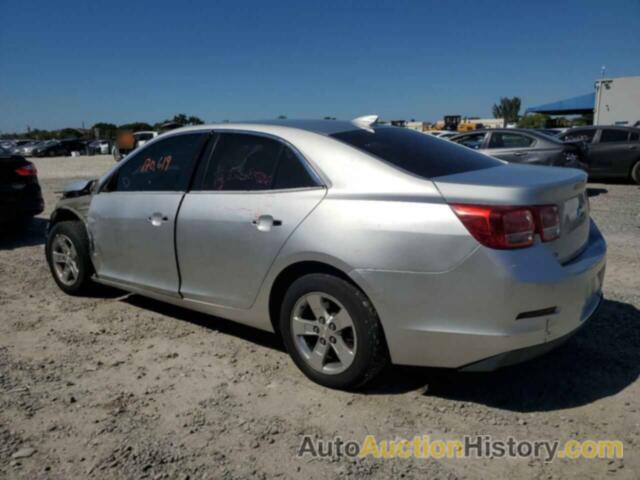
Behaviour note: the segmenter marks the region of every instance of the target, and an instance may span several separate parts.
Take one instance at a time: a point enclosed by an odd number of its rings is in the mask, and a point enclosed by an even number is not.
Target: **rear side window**
[[[107,185],[105,191],[135,192],[140,191],[186,191],[194,163],[207,135],[206,133],[195,133],[172,136],[158,141],[134,153],[116,172]]]
[[[524,135],[508,133],[492,133],[488,148],[504,149],[521,148],[528,148],[534,143],[534,139]]]
[[[193,189],[209,191],[248,191],[313,187],[317,184],[300,159],[288,146],[281,142],[264,136],[239,133],[222,133],[215,145],[212,157],[209,161],[201,183]]]
[[[601,134],[600,141],[601,143],[622,142],[626,142],[628,138],[629,133],[625,130],[603,129]]]
[[[435,138],[433,136],[402,128],[386,127],[378,127],[371,131],[362,129],[333,134],[332,137],[373,155],[393,165],[420,177],[431,178],[494,167],[504,163],[448,141]]]
[[[275,189],[286,189],[310,187],[317,186],[316,182],[303,164],[300,158],[287,146],[283,146],[280,156],[276,175],[273,187]]]

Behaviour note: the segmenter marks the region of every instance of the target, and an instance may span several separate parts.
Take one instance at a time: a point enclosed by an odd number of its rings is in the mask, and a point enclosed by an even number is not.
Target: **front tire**
[[[94,270],[90,258],[88,237],[84,225],[78,221],[63,221],[54,225],[48,235],[45,250],[47,260],[53,277],[59,287],[66,293],[72,295],[81,295],[88,292],[92,285],[91,276]]]
[[[280,330],[287,350],[295,363],[309,379],[326,387],[340,389],[353,389],[361,386],[372,380],[389,361],[381,325],[374,308],[364,293],[351,283],[335,276],[326,274],[309,274],[298,279],[289,288],[284,297],[280,317]]]
[[[640,160],[633,165],[630,175],[632,181],[633,180],[636,184],[640,184]]]

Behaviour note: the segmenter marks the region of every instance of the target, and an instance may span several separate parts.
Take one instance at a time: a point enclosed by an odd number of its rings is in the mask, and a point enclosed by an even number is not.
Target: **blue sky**
[[[212,121],[269,118],[284,114],[291,118],[317,118],[327,115],[348,118],[376,112],[386,119],[405,118],[436,120],[444,114],[490,116],[492,104],[502,96],[521,96],[524,107],[590,92],[603,64],[609,76],[640,75],[640,0],[592,1],[384,1],[202,1],[94,2],[83,0],[29,2],[0,0],[0,132],[27,129],[90,125],[96,122],[158,121],[180,112]]]

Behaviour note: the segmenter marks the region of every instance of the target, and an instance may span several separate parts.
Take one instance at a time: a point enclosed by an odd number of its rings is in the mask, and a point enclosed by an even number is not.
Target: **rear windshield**
[[[483,169],[501,165],[502,162],[446,140],[439,139],[433,136],[403,128],[393,127],[379,127],[368,130],[361,129],[337,133],[330,136],[373,155],[381,159],[415,175],[425,178],[431,178]]]

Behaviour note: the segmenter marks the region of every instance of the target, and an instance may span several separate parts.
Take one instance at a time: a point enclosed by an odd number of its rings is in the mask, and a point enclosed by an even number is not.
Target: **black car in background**
[[[586,170],[584,146],[580,142],[570,143],[564,142],[555,137],[534,130],[520,129],[492,129],[490,130],[478,130],[451,137],[450,140],[499,159],[514,163],[580,168]]]
[[[63,156],[68,155],[68,150],[62,145],[60,141],[56,140],[47,140],[40,143],[31,150],[31,155],[36,157],[59,156]]]
[[[5,228],[7,224],[27,220],[40,213],[44,210],[44,203],[35,166],[20,155],[15,155],[4,149],[0,149],[0,231]]]
[[[43,141],[32,147],[28,153],[29,155],[38,157],[55,156],[69,156],[74,151],[78,152],[82,155],[89,154],[89,140],[79,139],[63,139],[61,140],[51,140]]]
[[[587,159],[589,175],[595,178],[626,178],[640,184],[640,129],[629,127],[603,126],[592,126],[588,127],[575,127],[561,134],[559,138],[566,141],[581,141],[588,145],[588,153]]]

